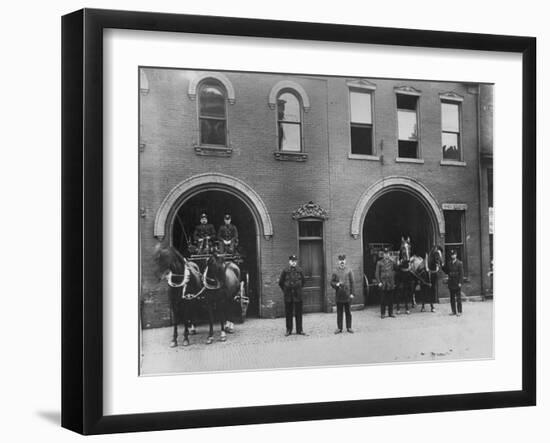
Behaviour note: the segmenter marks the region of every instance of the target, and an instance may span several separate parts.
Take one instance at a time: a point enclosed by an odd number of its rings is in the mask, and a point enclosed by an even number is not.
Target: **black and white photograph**
[[[2,129],[2,335],[1,346],[2,442],[76,442],[93,435],[93,441],[262,443],[363,441],[440,443],[544,441],[550,408],[549,355],[550,322],[546,321],[550,238],[544,229],[550,224],[550,156],[544,146],[550,89],[543,84],[550,73],[550,28],[543,3],[530,0],[517,4],[465,0],[451,5],[431,0],[380,2],[279,0],[276,4],[246,0],[195,2],[128,0],[30,2],[8,2],[3,10]]]
[[[493,194],[493,84],[484,82],[388,78],[261,72],[210,70],[182,67],[139,66],[139,122],[139,237],[140,251],[139,338],[140,342],[139,373],[143,376],[191,373],[391,364],[494,359],[493,260],[494,215]]]

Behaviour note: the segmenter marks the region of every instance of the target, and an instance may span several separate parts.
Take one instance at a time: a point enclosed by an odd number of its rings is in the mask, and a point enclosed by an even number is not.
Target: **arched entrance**
[[[232,216],[232,221],[239,229],[240,249],[246,259],[242,265],[243,275],[250,274],[249,289],[250,304],[248,310],[248,316],[259,316],[261,301],[261,235],[267,240],[271,239],[273,232],[271,220],[266,207],[259,195],[244,181],[224,174],[210,173],[194,176],[181,182],[168,193],[157,211],[154,228],[154,236],[160,240],[167,239],[172,245],[185,254],[195,227],[199,222],[200,213],[207,212],[209,219],[217,231],[223,222],[223,216],[228,211]]]
[[[208,214],[208,223],[213,224],[216,231],[223,225],[223,218],[226,213],[231,214],[233,224],[237,227],[239,235],[239,243],[238,250],[244,259],[240,266],[243,277],[249,275],[250,302],[247,316],[257,317],[259,315],[258,280],[259,271],[258,266],[258,237],[255,219],[253,213],[241,199],[235,195],[226,191],[218,190],[204,190],[183,201],[174,213],[171,230],[171,244],[185,256],[189,256],[188,247],[192,239],[195,226],[199,224],[200,214],[204,212]]]
[[[375,266],[381,248],[387,247],[392,251],[399,250],[402,236],[411,238],[412,253],[422,257],[431,249],[436,239],[434,227],[427,210],[420,200],[412,194],[399,190],[395,190],[383,194],[376,199],[370,207],[364,220],[362,236],[363,242],[364,271],[370,282],[374,277]]]
[[[445,232],[444,218],[442,210],[431,192],[419,181],[406,177],[397,177],[384,178],[368,188],[360,198],[352,218],[351,233],[354,238],[361,237],[363,249],[363,270],[369,281],[372,281],[380,249],[386,246],[395,252],[399,249],[402,236],[410,237],[414,254],[424,257],[434,244],[441,242]],[[368,303],[377,303],[376,297],[369,296]]]

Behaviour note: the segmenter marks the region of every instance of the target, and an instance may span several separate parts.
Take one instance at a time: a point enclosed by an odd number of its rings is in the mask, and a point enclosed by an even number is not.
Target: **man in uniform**
[[[224,219],[224,224],[219,228],[218,232],[217,237],[219,241],[219,250],[221,254],[227,253],[230,254],[234,254],[238,245],[238,231],[235,225],[231,223],[231,214],[225,214]]]
[[[354,284],[353,273],[346,265],[346,258],[345,254],[340,254],[338,257],[338,268],[333,272],[331,280],[331,287],[336,290],[335,298],[337,310],[337,327],[335,334],[341,333],[343,328],[343,313],[345,309],[346,328],[349,333],[353,333],[352,326],[352,316],[350,310],[350,303],[354,296]]]
[[[216,236],[215,229],[212,224],[208,223],[207,213],[202,213],[200,217],[200,224],[196,226],[193,235],[193,239],[198,250],[198,254],[203,254],[211,252],[212,243]]]
[[[286,325],[286,331],[285,336],[289,336],[292,332],[293,326],[293,312],[296,319],[296,333],[300,335],[308,335],[303,332],[302,321],[302,288],[305,282],[304,274],[301,268],[297,266],[297,256],[292,254],[289,258],[289,265],[282,272],[279,279],[279,285],[284,294]]]
[[[397,264],[389,257],[389,250],[386,246],[383,250],[383,258],[377,262],[376,266],[375,275],[380,290],[381,318],[386,318],[386,305],[388,308],[388,313],[389,317],[395,317],[393,314],[393,298],[395,287],[395,273],[398,269]]]
[[[443,266],[443,270],[448,276],[448,286],[450,293],[450,302],[453,315],[462,316],[462,311],[461,288],[464,276],[463,263],[457,259],[457,252],[455,249],[451,249],[450,254],[451,258],[449,263],[447,263]]]

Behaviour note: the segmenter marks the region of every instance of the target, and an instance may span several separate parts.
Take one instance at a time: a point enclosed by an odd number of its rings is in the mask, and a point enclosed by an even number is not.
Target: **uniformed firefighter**
[[[207,213],[202,213],[200,217],[200,224],[196,226],[193,235],[193,239],[196,246],[198,254],[206,254],[212,252],[213,243],[216,237],[215,229],[213,225],[208,223]]]
[[[234,254],[238,245],[238,231],[236,226],[231,223],[231,214],[225,214],[224,219],[224,224],[219,228],[217,236],[219,243],[219,249],[220,253]]]
[[[395,287],[395,273],[398,269],[397,264],[389,257],[389,250],[387,247],[383,249],[383,258],[377,262],[376,266],[375,275],[380,292],[380,298],[381,318],[386,318],[386,305],[388,308],[388,313],[389,317],[395,317],[393,314],[393,302]]]
[[[350,309],[350,305],[351,301],[354,297],[354,280],[352,271],[346,265],[346,258],[345,254],[338,255],[338,265],[331,278],[331,287],[335,289],[335,299],[337,310],[337,327],[335,334],[341,333],[343,328],[343,315],[345,310],[346,329],[349,333],[353,333],[352,324],[352,317]]]
[[[450,293],[450,300],[452,315],[462,316],[462,310],[461,289],[464,276],[463,265],[462,261],[458,260],[456,250],[453,248],[450,252],[451,260],[443,266],[443,270],[448,276],[448,286]]]
[[[296,320],[296,333],[300,335],[308,335],[303,331],[302,320],[302,288],[305,282],[304,274],[302,270],[298,265],[298,261],[295,255],[289,256],[289,265],[283,269],[279,279],[279,285],[284,294],[285,313],[286,321],[286,331],[285,336],[291,335],[293,328],[293,313]]]

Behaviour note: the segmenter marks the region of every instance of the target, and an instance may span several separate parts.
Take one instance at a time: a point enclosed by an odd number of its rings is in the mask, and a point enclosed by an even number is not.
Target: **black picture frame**
[[[326,419],[526,406],[536,404],[536,172],[536,38],[417,30],[188,15],[84,9],[62,17],[62,333],[62,426],[83,434],[95,434]],[[103,410],[103,344],[102,340],[103,230],[103,150],[102,146],[103,128],[103,31],[108,28],[307,40],[508,52],[522,54],[522,129],[523,195],[522,322],[522,389],[515,391],[470,393],[466,394],[266,406],[105,416]]]

